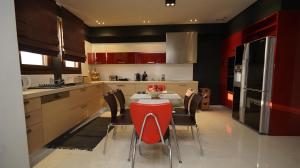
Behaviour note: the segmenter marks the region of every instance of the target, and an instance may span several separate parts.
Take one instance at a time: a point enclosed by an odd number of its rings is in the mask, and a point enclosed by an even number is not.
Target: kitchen
[[[73,167],[76,159],[81,167],[94,163],[101,167],[131,166],[125,156],[115,153],[114,145],[129,152],[130,137],[122,134],[131,134],[130,130],[117,129],[115,139],[108,136],[107,146],[109,150],[106,155],[102,155],[103,141],[90,153],[56,149],[48,153],[38,153],[45,145],[76,126],[83,126],[110,108],[102,95],[111,90],[120,89],[124,92],[126,107],[131,105],[130,99],[135,93],[147,90],[150,85],[163,85],[168,91],[172,90],[183,99],[188,88],[195,90],[209,89],[209,110],[199,110],[196,116],[204,119],[199,122],[200,137],[203,148],[202,161],[190,161],[187,154],[197,155],[197,150],[190,151],[190,141],[185,141],[181,134],[182,130],[178,128],[179,153],[174,146],[173,166],[189,167],[194,164],[200,164],[204,167],[214,167],[218,165],[211,160],[217,159],[220,163],[222,159],[209,156],[215,154],[213,150],[233,150],[238,140],[236,136],[245,132],[255,139],[270,138],[270,142],[286,150],[294,158],[293,152],[299,152],[297,148],[292,149],[293,144],[299,142],[299,126],[298,99],[297,60],[297,50],[299,43],[296,37],[299,18],[299,3],[291,1],[282,1],[270,2],[266,0],[240,2],[232,0],[233,4],[222,2],[211,4],[207,1],[195,2],[185,2],[177,1],[174,7],[165,5],[166,1],[154,3],[155,7],[165,12],[166,18],[150,12],[156,20],[145,16],[135,19],[136,12],[143,13],[140,8],[130,12],[121,10],[118,16],[112,16],[113,6],[121,5],[129,9],[132,2],[102,2],[101,11],[94,7],[101,2],[92,2],[88,5],[77,1],[47,1],[48,5],[37,4],[30,6],[31,1],[18,3],[14,4],[8,1],[1,5],[1,20],[7,24],[4,32],[1,32],[3,50],[4,60],[1,65],[1,76],[5,79],[1,85],[3,92],[1,99],[1,132],[4,136],[1,140],[1,167],[26,167],[30,165],[34,167],[45,167],[56,164],[54,167]],[[272,136],[261,135],[246,126],[243,120],[231,119],[231,108],[235,109],[236,97],[233,85],[234,58],[237,47],[268,36],[277,36],[274,76],[272,80],[289,82],[274,82],[270,104],[271,114],[267,134]],[[237,153],[241,165],[230,163],[230,157],[223,159],[223,165],[230,167],[248,167],[252,164],[278,166],[291,161],[280,152],[275,154],[279,159],[262,158],[259,162],[252,157],[247,162],[242,156],[247,148],[243,146],[241,153]],[[223,142],[217,148],[212,146],[217,143],[208,134],[229,140],[222,136],[222,122],[225,125],[227,134],[234,137],[232,149],[224,148],[229,145]],[[27,52],[45,54],[50,56],[38,55],[39,64],[48,63],[42,68],[33,68],[32,63],[21,64],[35,56]],[[157,163],[139,156],[136,160],[136,166],[150,166]],[[99,157],[100,161],[92,160],[85,162],[77,156],[82,155],[85,160],[89,157]],[[215,119],[224,115],[228,116],[227,123]],[[116,163],[106,158],[110,156],[120,157]],[[218,9],[222,11],[211,18],[209,13]],[[170,37],[174,34],[184,37],[177,41]],[[26,136],[26,130],[36,138],[32,141]],[[21,158],[12,164],[7,158],[16,157]],[[186,19],[182,19],[177,10],[183,10]],[[162,160],[160,166],[167,166],[167,160]],[[32,10],[28,13],[22,9],[26,6]],[[145,2],[134,2],[142,8]],[[38,16],[31,11],[35,8],[37,13],[43,11]],[[254,155],[260,155],[261,151],[252,151]],[[269,141],[256,144],[266,146]],[[209,130],[218,125],[220,130]],[[189,13],[188,11],[198,11],[197,15]],[[184,38],[188,38],[188,44],[182,42]],[[21,74],[23,79],[23,93],[21,86]],[[272,146],[264,150],[268,152],[272,151]],[[182,153],[182,163],[177,162]],[[175,10],[178,15],[169,16]],[[284,140],[276,136],[288,136]],[[144,9],[153,10],[153,5]],[[188,3],[191,9],[183,6]],[[63,158],[70,161],[62,163]],[[292,162],[290,168],[297,164]],[[6,128],[11,128],[8,134]],[[143,146],[145,152],[149,149]],[[213,10],[207,11],[208,6]],[[106,8],[105,4],[112,8]],[[40,19],[37,23],[34,19]]]

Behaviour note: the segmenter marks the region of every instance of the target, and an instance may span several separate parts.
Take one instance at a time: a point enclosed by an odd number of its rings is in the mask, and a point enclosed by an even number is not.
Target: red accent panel
[[[300,135],[300,67],[300,12],[280,12],[279,14],[276,52],[275,61],[275,65],[273,81],[272,95],[272,99],[273,109],[271,114],[270,123],[270,131],[272,135]]]
[[[135,62],[136,57],[136,53],[132,52],[121,52],[117,53],[107,53],[107,64],[134,64]]]
[[[230,38],[225,39],[222,44],[222,59],[221,63],[220,82],[220,91],[221,103],[227,107],[230,108],[232,108],[232,101],[228,99],[227,82],[227,78],[228,74],[227,69],[228,58],[235,56],[235,53],[236,47],[242,44],[242,32],[238,32],[228,37]]]

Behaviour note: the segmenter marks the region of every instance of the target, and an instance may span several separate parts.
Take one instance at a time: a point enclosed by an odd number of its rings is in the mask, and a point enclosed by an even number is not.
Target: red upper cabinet
[[[117,52],[115,53],[107,53],[107,64],[135,64],[136,57],[136,53],[132,52]]]
[[[106,64],[106,53],[89,53],[87,54],[88,58],[88,63],[91,64]]]
[[[94,63],[99,64],[106,64],[106,60],[107,62],[106,57],[106,53],[96,53],[96,62]]]
[[[157,63],[160,64],[165,64],[166,62],[166,53],[137,53],[136,58],[136,63],[141,64],[153,64]]]

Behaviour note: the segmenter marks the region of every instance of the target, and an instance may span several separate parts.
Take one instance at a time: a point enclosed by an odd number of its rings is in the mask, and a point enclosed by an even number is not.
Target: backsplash
[[[90,70],[92,70],[96,67],[96,71],[100,73],[100,76],[101,80],[109,80],[109,75],[117,75],[120,77],[125,78],[129,78],[129,80],[135,80],[135,73],[142,73],[146,71],[148,75],[148,80],[161,80],[162,73],[163,74],[165,74],[165,79],[168,80],[193,80],[193,64],[112,64],[108,65],[90,65]]]
[[[26,76],[30,78],[31,82],[31,86],[37,86],[39,84],[48,84],[52,82],[53,82],[54,76],[53,74],[48,74],[50,75],[23,75],[21,76]],[[64,79],[65,83],[73,83],[74,81],[74,77],[80,76],[82,74],[62,74],[62,78]]]

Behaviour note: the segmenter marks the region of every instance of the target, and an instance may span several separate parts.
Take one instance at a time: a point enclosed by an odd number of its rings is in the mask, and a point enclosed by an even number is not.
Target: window
[[[79,63],[78,62],[70,61],[66,61],[65,59],[65,67],[70,68],[79,68]]]
[[[21,64],[27,65],[31,65],[46,66],[48,65],[48,57],[45,55],[28,52],[22,51],[20,52],[21,60]]]

